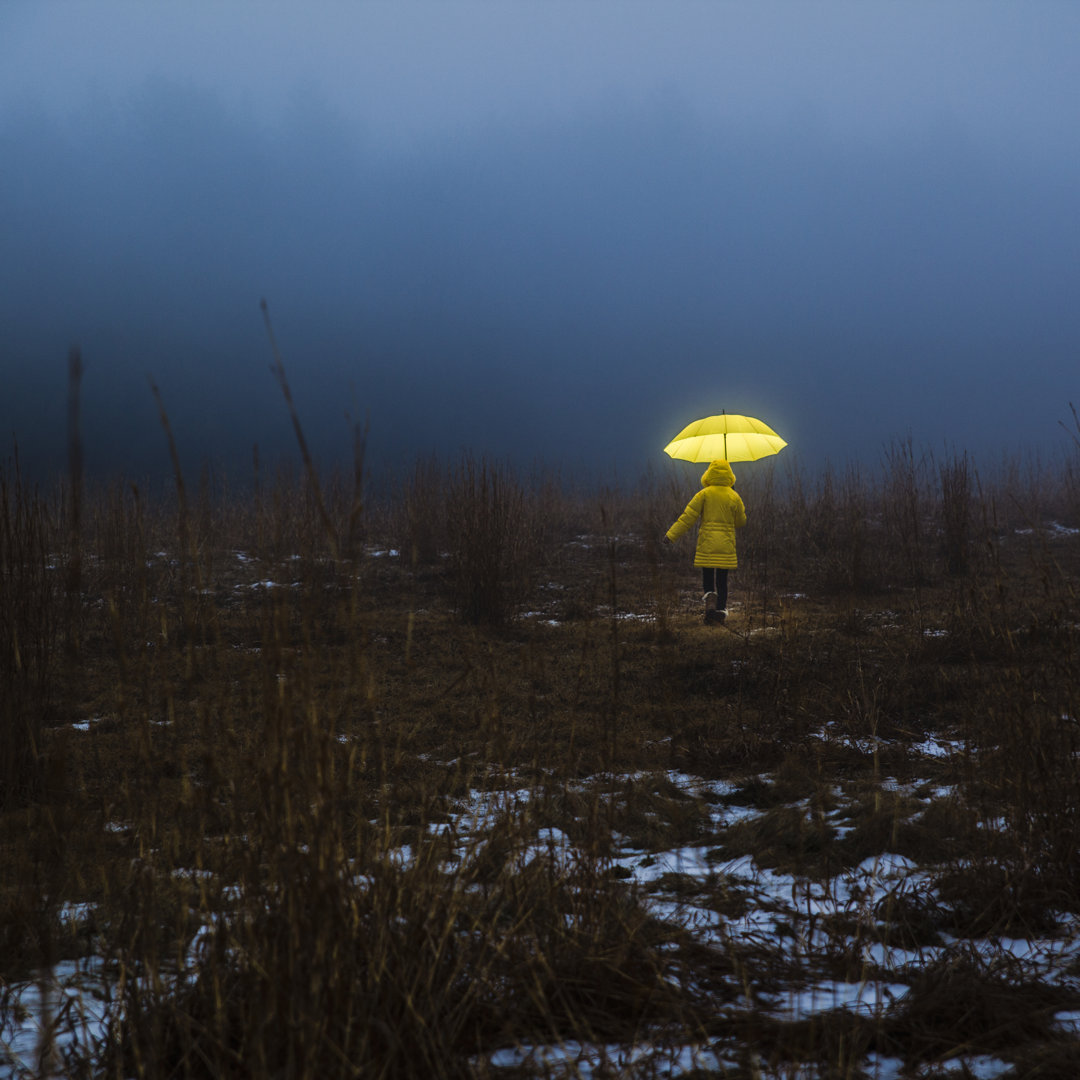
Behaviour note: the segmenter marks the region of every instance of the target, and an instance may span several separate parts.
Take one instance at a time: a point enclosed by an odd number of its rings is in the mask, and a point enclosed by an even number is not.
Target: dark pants
[[[702,568],[703,576],[703,592],[717,592],[717,609],[722,610],[727,610],[728,580],[728,569],[706,567]]]

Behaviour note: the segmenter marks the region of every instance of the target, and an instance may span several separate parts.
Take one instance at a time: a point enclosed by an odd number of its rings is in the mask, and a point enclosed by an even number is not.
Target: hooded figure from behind
[[[701,477],[702,489],[691,500],[682,514],[666,533],[666,539],[673,543],[683,536],[695,523],[699,522],[694,565],[702,568],[706,622],[723,621],[727,613],[727,572],[737,567],[736,546],[736,529],[746,525],[746,512],[742,499],[734,490],[735,476],[728,462],[720,459],[711,462]]]

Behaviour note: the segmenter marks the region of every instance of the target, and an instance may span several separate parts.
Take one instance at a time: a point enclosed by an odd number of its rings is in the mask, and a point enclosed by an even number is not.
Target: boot
[[[716,592],[711,591],[704,594],[703,599],[705,611],[704,614],[704,622],[707,624],[713,623],[717,621],[717,609],[718,597]]]

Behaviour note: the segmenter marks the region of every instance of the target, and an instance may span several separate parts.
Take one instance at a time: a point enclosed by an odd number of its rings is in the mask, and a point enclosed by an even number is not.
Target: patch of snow
[[[172,876],[175,878],[193,881],[213,881],[215,874],[211,871],[206,869],[179,867],[172,870]]]
[[[205,923],[196,930],[188,946],[186,953],[186,961],[189,967],[195,967],[202,963],[208,958],[212,942],[211,937],[214,928],[212,923]]]
[[[861,948],[861,954],[866,962],[887,973],[898,974],[936,962],[944,956],[946,951],[945,946],[924,946],[914,949],[886,945],[880,942],[865,942]]]
[[[34,980],[13,984],[7,988],[10,996],[6,1012],[4,1035],[11,1035],[0,1043],[0,1064],[14,1067],[11,1075],[51,1075],[37,1059],[42,1043],[44,1018],[51,1018],[53,1047],[59,1053],[75,1048],[88,1048],[103,1038],[109,1006],[94,991],[103,966],[100,960],[63,961]],[[58,1024],[56,1017],[64,1017]]]
[[[717,809],[711,816],[714,823],[723,827],[727,827],[740,822],[746,822],[754,820],[762,816],[764,811],[751,807],[740,805],[729,805]]]
[[[902,1080],[904,1065],[903,1059],[883,1055],[871,1051],[866,1057],[864,1067],[867,1080]]]
[[[974,1055],[956,1057],[935,1064],[936,1074],[947,1076],[954,1073],[961,1075],[966,1080],[970,1077],[974,1080],[993,1080],[1004,1075],[1013,1068],[1010,1064],[991,1055]]]
[[[879,1016],[903,998],[909,991],[909,987],[901,983],[884,983],[873,981],[854,983],[827,981],[799,990],[787,992],[782,999],[782,1003],[773,1011],[786,1018],[802,1020],[824,1012],[843,1008],[861,1015]]]
[[[970,943],[972,948],[990,962],[1007,957],[1024,965],[1025,971],[1040,978],[1048,978],[1054,970],[1063,970],[1080,956],[1080,941],[1070,938],[1035,938],[1031,939],[1002,937],[987,939],[978,939]]]
[[[546,613],[539,611],[525,611],[520,616],[525,619],[533,619],[537,621],[542,625],[555,626],[561,625],[559,620],[545,617]]]
[[[635,881],[644,884],[656,882],[666,874],[683,874],[707,879],[714,871],[707,858],[707,851],[699,847],[686,847],[667,852],[647,854],[640,851],[625,852],[612,862],[631,870]]]
[[[62,923],[76,924],[86,922],[95,911],[95,905],[88,902],[65,902],[60,907],[57,915]]]
[[[530,800],[532,792],[527,789],[512,791],[505,790],[489,792],[473,790],[466,799],[459,801],[456,822],[460,835],[478,834],[490,828],[499,817],[520,812]]]
[[[857,869],[857,873],[866,875],[877,881],[884,881],[910,877],[919,867],[910,858],[897,854],[885,853],[880,855],[869,857],[862,862]]]
[[[961,942],[942,934],[940,945],[914,949],[892,947],[876,939],[889,918],[881,903],[908,890],[935,905],[933,875],[905,856],[887,852],[866,859],[826,880],[813,880],[760,867],[751,855],[725,860],[714,857],[722,848],[724,829],[764,813],[754,807],[722,804],[741,790],[740,785],[672,770],[629,774],[599,774],[566,787],[596,792],[600,798],[621,801],[630,790],[663,792],[670,783],[688,798],[706,802],[713,828],[703,842],[657,853],[623,846],[613,858],[654,916],[682,927],[702,944],[723,948],[741,944],[786,954],[806,963],[805,985],[789,985],[771,998],[773,1015],[801,1019],[838,1008],[872,1018],[890,1009],[910,992],[905,982],[915,970],[960,950],[971,950],[989,965],[1020,966],[1026,975],[1071,985],[1069,971],[1080,957],[1080,920],[1062,914],[1062,936],[1049,939],[1000,938]],[[600,1076],[639,1071],[673,1076],[698,1070],[735,1069],[724,1048],[706,1045],[666,1046],[646,1043],[616,1046],[569,1043],[557,1046],[521,1046],[498,1051],[489,1060],[494,1067],[538,1069],[550,1076]],[[508,815],[519,816],[543,789],[541,785],[513,789],[514,779],[494,770],[488,774],[498,790],[474,789],[461,799],[446,801],[447,820],[429,824],[429,834],[448,837],[447,851],[479,851],[495,823]],[[563,829],[547,824],[510,856],[510,867],[549,857],[561,867],[578,856],[570,837]],[[823,979],[820,955],[835,949],[850,949],[876,977],[854,983]],[[934,1065],[940,1071],[965,1069],[984,1080],[1000,1076],[1009,1067],[995,1057],[968,1057]],[[31,1019],[18,1029],[23,1053],[33,1053],[38,1041],[33,1021],[44,1013],[28,982],[22,991]],[[865,1076],[895,1080],[904,1075],[899,1060],[870,1053],[861,1063]],[[388,864],[404,868],[416,863],[415,849],[406,843],[385,853]],[[1057,1012],[1054,1022],[1063,1034],[1080,1034],[1080,1009]],[[198,931],[188,947],[189,962],[197,963],[209,940],[212,924]],[[920,752],[931,758],[953,753],[960,744],[929,738]],[[61,918],[77,923],[87,920],[94,909],[86,903],[62,907]],[[701,891],[665,888],[664,875],[677,875],[701,886]],[[809,1064],[805,1071],[760,1072],[762,1080],[818,1075]],[[746,910],[736,917],[719,898],[724,893],[746,902]],[[210,871],[179,868],[174,874],[196,880],[210,877]],[[933,798],[953,797],[953,787],[934,787]],[[130,826],[112,822],[106,827],[120,832]],[[837,803],[845,804],[843,788],[836,788]],[[356,888],[371,884],[358,875]],[[239,899],[235,885],[229,897]]]
[[[942,740],[932,737],[910,747],[912,751],[928,757],[945,758],[962,752],[966,745],[961,741],[954,741]]]
[[[538,831],[537,838],[540,843],[556,845],[570,845],[570,839],[565,832],[560,829],[551,827],[545,827]]]
[[[1067,1010],[1056,1013],[1054,1017],[1054,1025],[1061,1032],[1073,1035],[1080,1036],[1080,1010]]]
[[[1046,531],[1055,536],[1060,537],[1067,537],[1080,535],[1080,529],[1071,527],[1067,527],[1056,521],[1050,521],[1045,526]],[[1015,535],[1022,536],[1030,536],[1035,535],[1038,530],[1031,527],[1019,528],[1014,530]]]
[[[697,1045],[666,1047],[649,1042],[629,1046],[585,1044],[578,1041],[568,1041],[558,1045],[523,1045],[496,1051],[488,1060],[492,1067],[503,1069],[525,1068],[531,1071],[538,1069],[548,1078],[583,1078],[636,1075],[636,1067],[648,1067],[650,1075],[676,1076],[697,1071],[725,1071],[736,1068],[736,1061],[717,1047]]]
[[[411,866],[415,860],[415,853],[411,845],[405,844],[397,848],[391,849],[386,852],[386,858],[389,863],[398,867],[403,868]]]

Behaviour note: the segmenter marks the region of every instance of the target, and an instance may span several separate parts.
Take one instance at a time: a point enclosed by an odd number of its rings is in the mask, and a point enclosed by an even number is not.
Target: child
[[[742,498],[732,489],[736,479],[727,460],[713,460],[701,478],[702,488],[692,499],[682,514],[666,533],[665,542],[674,543],[700,519],[694,565],[702,568],[705,612],[704,623],[723,623],[727,614],[727,572],[737,566],[735,529],[746,525],[746,514]]]

